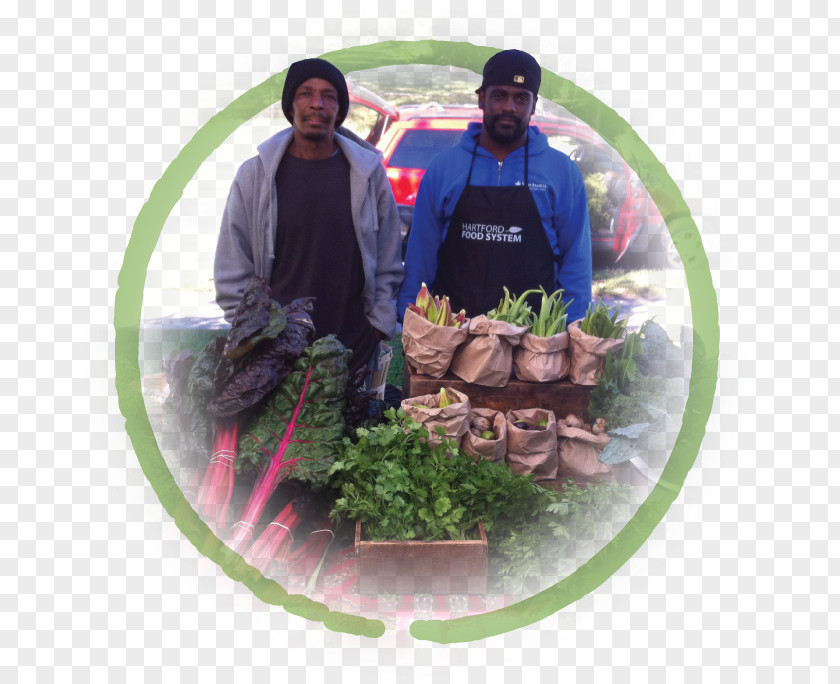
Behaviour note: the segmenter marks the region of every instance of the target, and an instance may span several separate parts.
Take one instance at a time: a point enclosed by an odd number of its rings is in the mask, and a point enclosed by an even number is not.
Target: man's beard
[[[325,140],[334,132],[325,130],[323,131],[303,131],[301,134],[304,139],[313,142],[319,142]]]
[[[508,144],[519,141],[527,132],[529,123],[527,119],[506,115],[496,115],[489,118],[485,112],[484,121],[484,127],[489,137],[498,144]],[[516,125],[510,129],[499,129],[496,125],[499,120],[508,120]]]
[[[311,129],[305,126],[301,126],[300,130],[302,138],[309,141],[317,143],[329,139],[334,132],[335,127],[334,124],[329,131],[326,127],[319,129]],[[304,123],[312,119],[316,119],[320,122],[324,124],[328,123],[329,119],[318,115],[314,115],[304,119]]]

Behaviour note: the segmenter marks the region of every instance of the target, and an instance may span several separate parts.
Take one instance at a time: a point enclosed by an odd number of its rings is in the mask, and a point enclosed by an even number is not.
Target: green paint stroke
[[[617,113],[568,80],[544,70],[540,96],[557,103],[589,125],[624,158],[640,177],[664,218],[684,265],[691,303],[694,345],[688,398],[680,432],[660,480],[623,530],[584,565],[549,589],[509,607],[481,615],[442,621],[415,621],[409,630],[415,638],[441,643],[467,642],[521,628],[557,612],[600,586],[640,548],[675,500],[698,453],[712,406],[716,386],[720,336],[717,303],[708,262],[698,230],[675,183],[644,142]],[[265,577],[225,546],[190,507],[164,462],[146,412],[141,389],[139,362],[139,328],[146,271],[166,220],[201,164],[241,125],[280,99],[285,70],[249,90],[208,121],[184,147],[156,184],[135,221],[119,277],[114,311],[116,388],[127,431],[144,472],[168,514],[200,552],[218,564],[231,578],[244,584],[261,600],[340,632],[376,638],[385,633],[383,622],[330,611],[326,606],[302,596],[289,595],[279,584]],[[498,50],[464,43],[433,41],[390,41],[340,50],[322,55],[344,73],[392,65],[423,64],[460,67],[481,74],[484,62]]]

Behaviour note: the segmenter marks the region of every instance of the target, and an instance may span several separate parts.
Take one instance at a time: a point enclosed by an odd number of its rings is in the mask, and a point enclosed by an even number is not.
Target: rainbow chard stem
[[[196,496],[196,510],[218,530],[222,530],[229,524],[228,517],[232,495],[235,475],[234,466],[238,437],[238,421],[234,419],[216,419],[216,435],[214,439],[213,453]]]
[[[254,530],[269,500],[291,466],[300,459],[285,460],[285,453],[290,443],[294,441],[293,436],[301,409],[304,403],[313,370],[311,365],[307,372],[303,387],[291,418],[279,446],[263,476],[257,482],[241,519],[234,527],[233,533],[227,544],[233,551],[238,551],[248,541],[252,538]]]
[[[281,559],[286,556],[293,542],[293,534],[301,518],[293,507],[294,502],[289,502],[280,513],[266,528],[260,536],[249,548],[243,557],[251,565],[265,574],[274,559]]]

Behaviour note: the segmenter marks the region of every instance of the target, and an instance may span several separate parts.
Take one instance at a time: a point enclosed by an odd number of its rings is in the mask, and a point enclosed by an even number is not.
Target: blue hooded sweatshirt
[[[583,318],[592,298],[592,258],[590,225],[586,193],[582,176],[574,163],[567,155],[550,147],[547,137],[532,125],[528,130],[529,168],[529,185],[541,218],[555,261],[555,290],[564,289],[564,301],[574,300],[567,312],[569,322]],[[454,209],[465,187],[476,138],[481,130],[481,122],[472,122],[464,133],[459,144],[438,154],[429,165],[419,187],[405,261],[405,278],[400,289],[397,302],[398,315],[402,318],[408,303],[413,302],[423,282],[433,288],[438,266],[438,253],[446,236]],[[475,186],[510,186],[524,184],[525,145],[516,149],[501,162],[479,145],[476,151],[471,182]]]

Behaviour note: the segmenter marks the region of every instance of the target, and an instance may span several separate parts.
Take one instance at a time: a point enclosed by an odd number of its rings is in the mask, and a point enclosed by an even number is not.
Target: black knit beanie
[[[349,96],[345,78],[341,72],[333,65],[325,60],[318,58],[309,58],[291,64],[288,70],[283,89],[281,101],[282,110],[289,122],[293,124],[292,105],[295,94],[300,85],[311,78],[320,78],[328,81],[335,87],[338,94],[339,110],[336,122],[336,128],[342,124],[346,117],[349,107]]]
[[[511,86],[524,88],[530,90],[534,95],[538,94],[541,81],[541,70],[535,58],[526,52],[514,49],[510,49],[496,53],[486,63],[483,70],[483,78],[481,86],[476,91],[477,93],[489,86]]]

